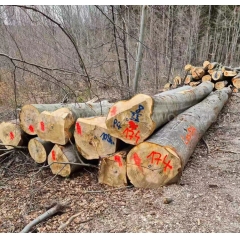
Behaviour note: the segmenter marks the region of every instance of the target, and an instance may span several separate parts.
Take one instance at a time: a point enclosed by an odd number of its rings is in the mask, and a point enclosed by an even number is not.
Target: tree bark
[[[134,145],[136,145],[142,142],[153,133],[153,131],[169,121],[174,117],[200,101],[210,94],[213,89],[213,83],[209,82],[205,82],[192,89],[166,95],[164,96],[159,95],[151,97],[147,95],[141,94],[136,95],[128,101],[119,101],[112,106],[106,120],[106,124],[110,134],[115,137],[120,139],[125,142]]]
[[[74,104],[68,105],[65,107],[52,112],[45,111],[40,114],[38,118],[39,123],[37,127],[37,133],[40,138],[45,141],[49,141],[57,144],[64,145],[72,138],[74,130],[74,125],[78,117],[88,117],[106,115],[113,104],[106,101],[102,101],[101,103],[85,104],[78,106]]]
[[[127,175],[126,162],[126,158],[128,153],[131,149],[133,147],[129,147],[125,149],[116,153],[109,155],[106,157],[100,159],[100,164],[98,180],[99,183],[108,184],[106,185],[117,187],[126,186],[127,184]]]
[[[201,102],[195,105],[184,112],[171,121],[158,131],[153,134],[148,140],[134,147],[127,155],[127,175],[131,182],[135,187],[150,188],[157,188],[164,185],[177,182],[179,180],[183,170],[194,150],[197,144],[204,134],[214,121],[216,121],[218,115],[231,94],[231,88],[224,88],[224,89],[213,92]]]
[[[31,139],[28,144],[28,149],[31,156],[35,162],[39,163],[43,163],[46,161],[49,154],[54,146],[54,144],[53,143],[44,141],[37,137],[32,139]]]
[[[74,133],[75,143],[79,152],[80,152],[83,157],[90,160],[105,156],[116,152],[119,145],[119,140],[109,134],[106,125],[105,120],[106,122],[106,117],[94,117],[92,118],[78,118],[75,125],[75,129]]]
[[[193,87],[197,86],[201,84],[201,81],[192,81],[194,82],[190,82],[189,84],[192,88]]]

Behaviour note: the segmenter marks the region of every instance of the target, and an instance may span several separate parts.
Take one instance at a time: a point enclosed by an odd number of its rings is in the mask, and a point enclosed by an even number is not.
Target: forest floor
[[[130,188],[116,189],[97,183],[97,170],[85,169],[74,174],[68,178],[64,178],[52,175],[49,169],[45,168],[39,171],[40,167],[34,163],[27,153],[18,152],[0,161],[0,232],[20,232],[24,226],[41,214],[53,203],[69,199],[70,203],[63,213],[58,214],[39,224],[32,230],[36,232],[73,232],[77,233],[86,232],[240,232],[240,111],[240,94],[235,93],[223,109],[217,120],[206,133],[204,137],[210,151],[208,154],[206,146],[201,139],[184,171],[179,184],[175,184],[157,189],[146,189]],[[76,213],[81,213],[63,230],[58,230],[59,226]],[[172,203],[164,204],[164,198],[172,198]]]

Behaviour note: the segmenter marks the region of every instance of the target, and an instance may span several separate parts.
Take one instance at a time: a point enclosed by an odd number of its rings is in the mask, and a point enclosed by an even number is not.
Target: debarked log
[[[112,106],[109,112],[106,120],[106,124],[110,135],[120,139],[125,142],[134,145],[136,145],[142,142],[152,134],[154,130],[155,130],[172,119],[177,115],[192,106],[196,104],[209,95],[213,91],[214,84],[210,82],[205,82],[194,88],[162,96],[158,95],[153,97],[139,93],[129,100],[125,101],[119,101]]]
[[[221,110],[227,101],[232,92],[230,88],[224,88],[224,89],[213,92],[201,102],[195,105],[179,115],[158,131],[155,132],[149,139],[133,148],[127,155],[127,175],[132,184],[136,187],[149,188],[155,188],[172,183],[178,182],[185,166],[193,152],[197,144],[213,122],[215,122]]]

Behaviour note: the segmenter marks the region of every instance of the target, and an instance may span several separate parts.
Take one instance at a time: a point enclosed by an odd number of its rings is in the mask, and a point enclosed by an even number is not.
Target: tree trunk
[[[213,89],[213,83],[209,82],[204,82],[195,88],[162,96],[160,95],[151,97],[147,95],[141,94],[136,95],[128,101],[119,101],[112,106],[107,117],[106,122],[107,127],[111,135],[120,139],[129,144],[136,145],[142,142],[153,133],[153,131],[169,121],[174,117],[188,108],[194,105],[210,94]]]
[[[197,80],[202,79],[202,78],[205,74],[205,72],[203,68],[201,67],[196,67],[192,69],[191,73],[193,78]]]
[[[129,147],[129,148],[123,150],[105,157],[100,160],[100,164],[98,180],[99,183],[107,184],[107,185],[116,187],[127,186],[126,159],[128,153],[131,149],[133,147]]]
[[[44,163],[47,159],[48,156],[52,149],[53,149],[54,145],[53,143],[44,141],[37,137],[32,139],[31,139],[28,144],[28,149],[31,156],[35,162],[40,163]]]
[[[235,76],[232,80],[232,82],[233,86],[239,89],[240,87],[240,72],[239,74]]]
[[[65,146],[61,146],[57,144],[56,143],[48,156],[48,163],[53,174],[55,174],[59,175],[63,177],[68,177],[72,173],[77,170],[81,168],[81,166],[72,164],[57,164],[60,163],[80,163],[78,156],[77,150],[75,149],[74,145],[69,144]]]
[[[218,81],[220,82],[216,82],[215,85],[214,83],[215,89],[220,90],[227,86],[228,85],[228,81]]]
[[[178,181],[186,164],[193,152],[197,144],[204,134],[214,121],[216,121],[218,115],[231,94],[231,88],[225,88],[214,92],[201,102],[190,108],[171,121],[158,131],[153,134],[148,140],[134,147],[127,156],[127,175],[131,182],[136,187],[151,188],[155,188]]]
[[[75,129],[74,133],[75,143],[79,152],[80,152],[83,157],[89,160],[95,159],[99,159],[99,157],[103,157],[109,154],[115,153],[119,145],[119,140],[109,134],[106,125],[105,120],[106,122],[106,117],[95,117],[93,118],[78,118],[75,125]]]
[[[65,107],[52,112],[45,111],[40,114],[38,119],[39,123],[37,127],[37,133],[40,138],[45,141],[49,141],[57,144],[64,145],[72,138],[74,129],[74,125],[78,117],[86,117],[106,115],[109,111],[110,108],[113,104],[106,101],[102,101],[100,106],[100,103],[86,104],[80,105],[80,108],[76,105],[68,105]]]
[[[202,78],[202,82],[209,81],[213,80],[212,79],[211,75],[207,74],[208,75],[204,75]]]
[[[22,130],[17,120],[11,120],[13,121],[3,122],[0,125],[0,139],[4,145],[23,146],[23,145],[27,146],[28,142],[31,137],[32,136],[30,136],[24,132]],[[15,147],[9,146],[4,146],[8,149],[12,149]]]

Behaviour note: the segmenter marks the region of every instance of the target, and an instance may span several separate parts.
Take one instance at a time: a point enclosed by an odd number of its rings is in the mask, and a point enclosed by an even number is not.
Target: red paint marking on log
[[[78,134],[81,135],[82,133],[82,131],[80,123],[77,122],[76,125],[76,129]]]
[[[117,155],[115,155],[114,158],[115,161],[118,162],[120,168],[122,165],[123,165],[121,159],[121,157]]]
[[[170,160],[166,163],[164,160],[163,163],[165,165],[164,170],[165,173],[167,171],[167,167],[171,169],[173,168],[170,164],[171,160]]]
[[[131,120],[130,122],[129,120],[129,128],[133,130],[136,130],[138,127],[138,125],[134,123],[135,122]]]
[[[162,158],[162,154],[158,152],[152,151],[147,157],[147,158],[152,157],[151,162],[152,165],[154,162],[155,160],[157,165],[160,163],[158,162],[165,161],[165,159],[166,159],[168,155],[165,155],[163,159]],[[155,157],[156,154],[157,157]]]
[[[31,124],[29,127],[30,132],[34,133],[32,132],[34,132],[34,128]]]
[[[136,140],[136,144],[137,144],[140,138],[140,136],[138,135],[140,132],[139,130],[135,135]]]
[[[52,160],[55,161],[56,161],[56,154],[54,150],[52,152]]]
[[[135,153],[133,155],[133,159],[135,163],[135,165],[136,165],[141,169],[142,169],[141,166],[141,158],[137,155],[139,154]]]
[[[111,117],[112,116],[116,115],[117,109],[117,107],[115,106],[113,106],[110,112]]]
[[[181,136],[182,139],[187,146],[190,142],[192,138],[196,131],[196,128],[193,126],[191,126],[187,128],[187,132],[188,132],[185,137]]]
[[[43,121],[40,122],[40,127],[42,131],[45,131],[45,125]]]
[[[14,139],[14,133],[12,132],[10,132],[9,136],[11,141],[12,140]]]
[[[123,134],[126,133],[125,136],[128,140],[128,137],[131,141],[134,137],[136,140],[136,144],[137,144],[140,138],[140,136],[138,135],[140,132],[139,130],[135,133],[133,129],[128,127],[129,128],[126,128],[123,132]]]

